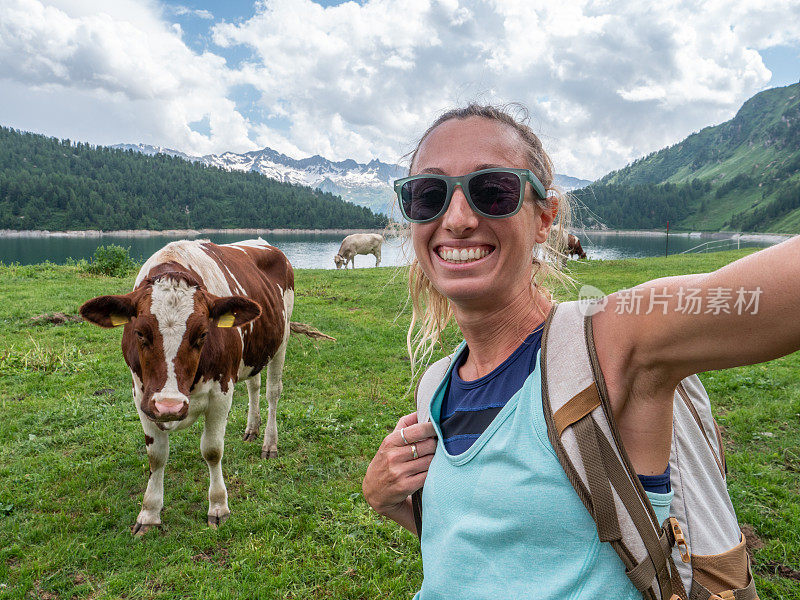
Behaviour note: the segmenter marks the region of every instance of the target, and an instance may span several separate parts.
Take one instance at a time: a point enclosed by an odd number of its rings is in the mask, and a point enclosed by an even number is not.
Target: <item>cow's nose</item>
[[[167,417],[180,415],[184,408],[188,404],[185,400],[178,398],[161,398],[154,401],[154,411],[157,417]]]

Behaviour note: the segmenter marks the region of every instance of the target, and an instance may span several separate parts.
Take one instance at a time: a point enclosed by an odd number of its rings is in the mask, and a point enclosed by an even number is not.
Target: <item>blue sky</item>
[[[741,0],[648,2],[573,0],[362,0],[356,3],[303,0],[233,0],[225,2],[129,0],[4,0],[0,6],[0,125],[99,144],[148,143],[196,154],[249,151],[267,146],[298,158],[318,154],[334,159],[396,161],[413,147],[414,141],[440,111],[470,101],[523,103],[559,172],[591,180],[706,126],[730,119],[743,102],[759,91],[800,81],[800,4],[795,0]]]

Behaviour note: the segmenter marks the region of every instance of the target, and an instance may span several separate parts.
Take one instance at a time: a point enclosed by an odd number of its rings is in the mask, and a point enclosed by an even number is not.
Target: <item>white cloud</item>
[[[751,2],[712,1],[701,6],[687,2],[648,3],[575,1],[559,2],[501,1],[371,0],[324,8],[308,0],[273,0],[260,3],[253,18],[240,24],[220,24],[214,27],[214,41],[222,47],[245,45],[261,58],[239,74],[260,91],[267,112],[291,115],[294,122],[289,137],[296,146],[336,158],[380,156],[391,160],[410,148],[416,136],[439,110],[477,97],[493,102],[520,101],[527,105],[560,171],[593,178],[652,150],[677,141],[695,129],[730,118],[743,101],[764,87],[771,76],[756,50],[779,44],[800,44],[800,5],[793,1]]]
[[[107,106],[103,124],[118,114],[126,132],[140,122],[138,140],[198,153],[248,150],[265,144],[293,156],[321,154],[333,159],[394,160],[411,149],[417,137],[441,110],[472,100],[495,102],[519,101],[530,107],[533,128],[540,133],[560,172],[592,179],[643,154],[677,141],[696,129],[730,118],[743,101],[765,87],[771,76],[757,51],[780,45],[800,47],[800,4],[795,0],[722,0],[646,3],[586,0],[368,0],[323,7],[309,0],[263,0],[256,3],[254,15],[245,21],[213,25],[214,52],[197,53],[186,47],[180,27],[172,25],[168,16],[187,7],[165,7],[148,0],[56,0],[8,0],[0,9],[0,79],[41,99],[57,89],[65,116],[79,114],[82,101],[93,112]],[[257,106],[267,118],[250,123],[239,92],[254,88]],[[6,102],[0,89],[0,123],[10,108],[23,115],[24,102]],[[211,135],[191,131],[190,122],[209,122]],[[228,63],[225,57],[239,53],[240,58]]]
[[[159,6],[151,3],[126,1],[104,2],[53,2],[46,4],[37,0],[9,0],[0,7],[0,79],[24,85],[32,96],[56,93],[61,101],[53,106],[52,111],[72,112],[76,103],[84,103],[88,110],[96,110],[98,104],[105,103],[111,113],[122,107],[140,116],[141,135],[191,152],[206,153],[221,147],[242,151],[255,148],[248,136],[248,124],[229,97],[231,74],[223,58],[212,53],[199,54],[190,50],[182,40],[180,30],[165,20]],[[189,124],[207,116],[210,122],[211,136],[203,136],[191,130]],[[111,132],[94,132],[92,141],[106,143],[122,141]],[[100,102],[86,103],[87,96]],[[81,139],[79,131],[72,136]]]
[[[194,9],[181,5],[176,6],[171,6],[169,9],[172,13],[181,16],[192,16],[206,20],[213,20],[214,16],[211,12],[205,9]]]

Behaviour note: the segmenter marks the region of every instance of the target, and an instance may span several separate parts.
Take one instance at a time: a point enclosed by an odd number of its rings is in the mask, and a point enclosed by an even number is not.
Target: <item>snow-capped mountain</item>
[[[148,155],[164,154],[166,155],[179,157],[193,162],[199,159],[199,157],[194,157],[186,154],[179,151],[159,146],[155,146],[139,143],[141,144],[118,144],[111,146],[112,148],[126,151],[129,150],[139,152]]]
[[[344,200],[367,207],[376,212],[388,213],[394,199],[392,181],[407,174],[407,169],[399,165],[384,163],[375,158],[364,165],[351,159],[335,162],[317,155],[302,159],[294,159],[269,148],[240,154],[228,152],[219,155],[191,156],[172,149],[142,144],[117,144],[114,148],[137,151],[150,155],[161,153],[229,170],[248,171],[257,171],[268,177],[284,182],[304,185],[341,196]],[[589,185],[589,181],[556,174],[556,184],[566,191]]]
[[[344,200],[360,205],[366,206],[377,212],[387,213],[393,198],[392,181],[405,175],[406,170],[398,165],[387,164],[375,159],[363,165],[351,159],[338,162],[334,162],[317,155],[302,159],[295,159],[268,148],[241,154],[229,152],[219,155],[207,155],[200,158],[206,164],[232,170],[257,171],[268,177],[290,183],[305,185],[341,196]]]

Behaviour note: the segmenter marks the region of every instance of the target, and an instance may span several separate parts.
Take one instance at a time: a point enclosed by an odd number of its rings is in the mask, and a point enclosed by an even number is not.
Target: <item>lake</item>
[[[116,244],[130,248],[131,255],[141,262],[164,245],[182,237],[161,235],[121,237],[117,236],[83,237],[50,236],[12,237],[0,234],[0,261],[4,263],[33,264],[46,261],[62,263],[68,258],[91,258],[96,248],[101,245]],[[652,235],[616,233],[583,232],[579,236],[589,259],[635,258],[664,255],[667,238],[663,235]],[[344,236],[340,234],[321,233],[317,234],[280,234],[264,235],[265,239],[282,250],[295,268],[335,268],[333,259]],[[776,236],[741,236],[740,240],[719,234],[690,234],[670,234],[669,239],[669,254],[687,251],[719,250],[740,247],[766,247],[783,239]],[[390,236],[384,245],[381,266],[399,266],[408,262],[402,239]],[[229,243],[252,237],[246,234],[212,233],[201,236],[216,243]],[[375,266],[375,258],[370,255],[355,257],[356,268]]]

